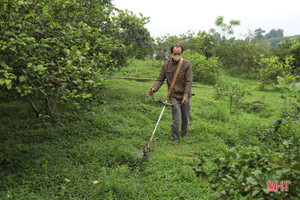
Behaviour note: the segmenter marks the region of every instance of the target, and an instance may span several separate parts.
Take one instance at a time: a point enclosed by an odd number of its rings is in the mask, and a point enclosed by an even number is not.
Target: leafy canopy
[[[56,0],[52,1],[46,0],[39,1],[31,0],[26,1],[18,0],[1,1],[0,14],[0,81],[1,91],[10,90],[17,93],[18,97],[24,97],[31,105],[38,116],[42,113],[42,102],[46,102],[47,115],[53,113],[58,102],[70,102],[74,100],[91,98],[93,89],[105,84],[103,75],[126,64],[126,59],[134,56],[141,57],[146,55],[151,46],[152,40],[148,31],[144,26],[150,20],[142,15],[138,17],[127,11],[119,10],[111,6],[111,2],[94,0],[89,1],[81,0],[74,1],[70,0]]]

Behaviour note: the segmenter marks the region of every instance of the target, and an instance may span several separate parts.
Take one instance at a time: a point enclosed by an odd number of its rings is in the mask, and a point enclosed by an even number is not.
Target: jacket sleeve
[[[154,87],[154,88],[157,92],[162,85],[163,84],[166,77],[166,73],[165,69],[166,65],[165,64],[167,63],[164,63],[158,76],[155,82]]]
[[[192,68],[189,62],[186,73],[186,79],[184,93],[184,97],[188,97],[187,98],[191,97],[191,91],[193,79],[193,75]]]

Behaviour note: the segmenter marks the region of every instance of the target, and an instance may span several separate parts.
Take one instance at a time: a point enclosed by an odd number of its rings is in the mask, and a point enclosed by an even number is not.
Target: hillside
[[[108,79],[106,86],[100,89],[98,94],[90,103],[73,110],[65,106],[60,106],[54,118],[36,119],[29,106],[21,101],[0,102],[1,137],[0,144],[0,199],[177,199],[259,199],[270,199],[299,197],[299,166],[295,164],[299,158],[298,140],[296,136],[300,131],[299,119],[294,114],[294,107],[281,97],[283,95],[293,99],[292,93],[274,90],[258,91],[258,81],[230,77],[224,74],[218,81],[224,85],[229,81],[242,85],[246,84],[246,88],[253,90],[252,96],[247,97],[236,113],[230,114],[228,98],[215,99],[216,88],[198,83],[191,89],[195,95],[192,99],[192,106],[189,138],[183,139],[178,143],[171,143],[171,109],[167,108],[158,127],[149,157],[143,158],[142,152],[150,137],[162,109],[161,105],[155,103],[147,93],[153,82],[142,82],[113,78]],[[113,76],[121,76],[147,78],[155,78],[160,70],[160,62],[131,60],[130,65]],[[289,191],[283,192],[267,192],[267,184],[270,180],[275,181],[290,180]],[[157,99],[164,100],[167,90],[165,84],[156,95]]]

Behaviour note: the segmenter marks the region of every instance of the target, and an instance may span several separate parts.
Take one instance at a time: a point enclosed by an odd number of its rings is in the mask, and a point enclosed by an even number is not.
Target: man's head
[[[172,45],[171,49],[171,53],[173,60],[177,61],[180,60],[181,57],[183,52],[183,48],[181,44],[177,43],[173,45]]]
[[[181,48],[181,53],[183,53],[183,49],[184,50],[181,44],[177,43],[176,42],[173,46],[172,44],[171,51],[171,55],[173,52],[174,48]]]

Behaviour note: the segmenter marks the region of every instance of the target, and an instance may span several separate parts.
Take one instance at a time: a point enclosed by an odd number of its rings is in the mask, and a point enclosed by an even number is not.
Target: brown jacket
[[[184,59],[181,67],[178,76],[171,93],[170,97],[181,100],[184,98],[182,97],[188,97],[188,98],[192,96],[191,90],[193,78],[192,66],[191,68],[190,62]],[[168,89],[169,89],[171,83],[179,62],[175,62],[171,59],[168,60],[163,63],[161,70],[154,85],[154,89],[157,91],[161,87],[166,77],[167,81]]]

